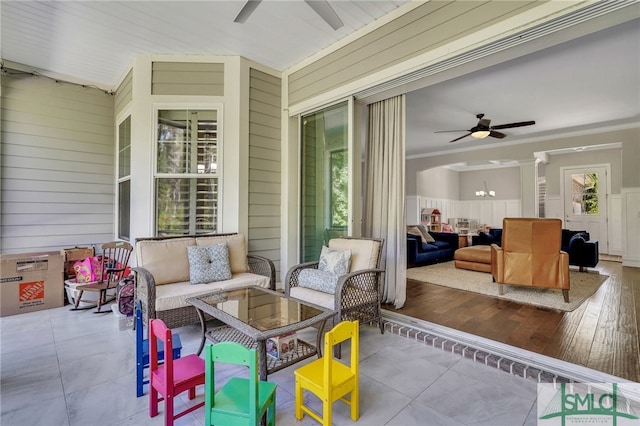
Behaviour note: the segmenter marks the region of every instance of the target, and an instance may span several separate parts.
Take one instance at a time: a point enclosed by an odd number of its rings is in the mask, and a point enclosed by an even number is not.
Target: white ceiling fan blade
[[[248,0],[244,5],[234,20],[234,22],[239,23],[244,23],[257,7],[261,2],[263,0]]]
[[[342,21],[330,4],[329,4],[327,0],[305,0],[306,3],[319,15],[335,30],[339,29],[344,25]]]

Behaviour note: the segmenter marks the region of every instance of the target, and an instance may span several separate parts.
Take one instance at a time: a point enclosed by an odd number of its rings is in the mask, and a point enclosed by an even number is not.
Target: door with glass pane
[[[608,237],[607,226],[607,199],[606,195],[607,181],[606,167],[589,167],[585,168],[564,169],[564,192],[565,228],[573,230],[584,230],[588,231],[592,240],[599,240],[600,253],[606,253]]]
[[[219,219],[218,214],[218,189],[220,170],[218,162],[219,150],[218,110],[186,110],[159,110],[157,118],[156,208],[156,236],[164,236],[211,233],[217,232]]]
[[[323,243],[327,243],[329,239],[349,234],[350,215],[349,210],[349,184],[348,115],[349,105],[345,102],[327,109],[303,116],[301,134],[301,227],[300,231],[301,239],[301,261],[318,260]]]

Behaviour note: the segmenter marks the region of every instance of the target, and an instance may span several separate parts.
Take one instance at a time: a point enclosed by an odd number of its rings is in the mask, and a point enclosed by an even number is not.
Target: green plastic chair
[[[257,351],[234,342],[223,342],[207,346],[205,353],[205,426],[218,425],[259,425],[264,414],[268,412],[266,425],[275,426],[276,388],[276,383],[258,380],[257,357]],[[215,393],[215,372],[214,363],[223,363],[241,365],[249,367],[249,378],[231,377],[219,390]]]

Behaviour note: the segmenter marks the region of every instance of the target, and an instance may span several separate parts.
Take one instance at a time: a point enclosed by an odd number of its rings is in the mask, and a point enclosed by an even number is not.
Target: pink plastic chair
[[[177,359],[173,359],[172,342],[172,332],[161,319],[151,319],[150,324],[150,336],[149,340],[150,348],[150,417],[158,416],[158,402],[165,400],[165,426],[172,426],[174,420],[204,406],[204,401],[174,415],[174,398],[182,392],[189,391],[189,399],[193,400],[196,396],[196,386],[205,384],[205,361],[194,353]],[[164,346],[165,359],[163,364],[159,364],[158,353],[158,339]]]

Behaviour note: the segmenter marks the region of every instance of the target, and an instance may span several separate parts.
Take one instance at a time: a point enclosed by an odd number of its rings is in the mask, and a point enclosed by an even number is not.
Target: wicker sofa
[[[184,300],[188,298],[220,289],[229,289],[252,285],[257,285],[275,290],[275,268],[273,262],[263,257],[247,254],[245,236],[240,234],[213,234],[211,235],[193,235],[174,237],[156,237],[135,239],[136,267],[132,268],[136,276],[136,299],[141,300],[143,319],[147,325],[150,318],[158,318],[163,320],[170,329],[200,322],[195,308]],[[187,246],[207,246],[226,242],[229,253],[229,262],[232,275],[231,279],[203,284],[191,285]]]

